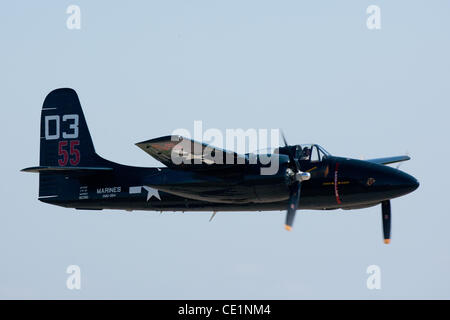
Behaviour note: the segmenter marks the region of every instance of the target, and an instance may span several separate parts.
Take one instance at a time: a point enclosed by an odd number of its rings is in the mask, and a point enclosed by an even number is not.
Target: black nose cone
[[[390,199],[402,196],[411,193],[419,187],[419,183],[416,178],[404,172],[394,168],[387,166],[377,166],[372,172],[373,183],[369,185],[370,178],[366,182],[368,190],[372,190],[372,192],[381,198],[385,199],[388,198]]]
[[[404,181],[405,188],[408,192],[408,193],[413,191],[417,189],[419,187],[419,183],[417,179],[410,175],[402,172],[404,176]]]
[[[410,175],[406,173],[399,170],[396,170],[391,179],[392,186],[399,194],[404,195],[412,192],[418,188],[419,187],[419,183],[417,179]]]

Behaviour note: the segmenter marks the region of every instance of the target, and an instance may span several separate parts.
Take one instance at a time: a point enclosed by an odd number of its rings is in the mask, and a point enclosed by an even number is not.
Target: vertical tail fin
[[[40,166],[76,167],[79,166],[95,166],[101,164],[103,159],[96,154],[94,147],[82,109],[77,94],[73,89],[67,88],[62,88],[50,92],[45,99],[41,113],[40,144]]]
[[[111,163],[96,154],[84,115],[76,92],[68,87],[51,91],[45,98],[41,114],[40,139],[40,166],[24,169],[24,171],[39,172],[39,200],[46,202],[57,201],[65,198],[72,199],[80,189],[80,182],[77,178],[77,171],[82,170],[99,168]]]

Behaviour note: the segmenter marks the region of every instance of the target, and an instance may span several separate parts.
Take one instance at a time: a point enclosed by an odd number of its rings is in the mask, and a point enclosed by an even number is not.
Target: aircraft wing
[[[205,143],[201,143],[176,135],[169,135],[137,143],[135,144],[154,158],[168,167],[176,169],[200,170],[204,169],[220,168],[231,166],[234,164],[246,164],[246,157],[235,153],[211,146]]]
[[[411,159],[410,157],[405,155],[406,156],[400,156],[388,157],[372,159],[366,160],[366,161],[378,164],[382,164],[385,165],[399,162],[406,161]]]

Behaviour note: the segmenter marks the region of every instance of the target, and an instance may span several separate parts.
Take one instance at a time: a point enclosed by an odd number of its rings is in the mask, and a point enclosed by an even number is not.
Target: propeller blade
[[[291,230],[294,222],[295,215],[300,197],[301,186],[301,182],[297,181],[291,187],[287,213],[286,218],[285,229],[289,231]]]
[[[385,245],[390,243],[391,223],[391,207],[390,200],[386,200],[382,202],[382,219],[383,227],[384,241]]]
[[[285,149],[290,161],[291,166],[295,169],[296,172],[300,171],[300,165],[298,161],[299,159],[296,158],[299,146],[292,146],[288,145],[287,141],[283,132],[283,131],[279,130],[281,131],[281,135],[285,146],[284,149]]]
[[[287,141],[283,132],[284,131],[281,131],[281,135],[285,145],[286,148],[288,145]]]

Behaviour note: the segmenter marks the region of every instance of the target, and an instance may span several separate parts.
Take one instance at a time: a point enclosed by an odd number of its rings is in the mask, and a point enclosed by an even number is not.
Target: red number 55
[[[80,161],[80,152],[76,147],[80,145],[80,144],[79,140],[71,140],[70,142],[70,146],[69,152],[66,149],[65,149],[68,145],[68,141],[60,141],[58,144],[58,155],[63,157],[59,159],[58,158],[58,162],[59,166],[66,166],[70,160],[70,164],[74,166],[78,165]],[[70,156],[71,156],[69,160],[69,153],[70,151]]]

